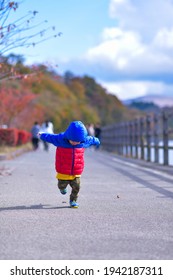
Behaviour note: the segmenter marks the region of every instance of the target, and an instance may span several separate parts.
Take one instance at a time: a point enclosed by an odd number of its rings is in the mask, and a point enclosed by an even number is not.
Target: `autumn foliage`
[[[55,134],[63,131],[72,120],[80,120],[87,124],[92,123],[94,124],[99,123],[103,126],[109,124],[136,118],[138,113],[129,110],[118,100],[116,96],[107,93],[94,79],[87,76],[81,77],[75,77],[74,75],[63,76],[58,76],[57,73],[51,71],[47,68],[41,65],[36,68],[32,66],[27,68],[20,63],[20,67],[21,73],[23,69],[30,74],[26,77],[22,79],[10,80],[0,83],[0,127],[2,128],[6,126],[10,129],[16,128],[21,131],[26,131],[30,132],[35,120],[40,124],[47,119],[51,120],[54,125]],[[5,130],[3,135],[8,132],[12,139],[9,141],[7,136],[2,137],[8,140],[7,143],[12,143],[12,145],[23,143],[29,138],[22,132],[17,132],[17,137],[15,130]]]
[[[17,145],[21,145],[25,144],[31,140],[31,133],[28,132],[24,130],[18,130],[18,138]]]
[[[19,130],[15,128],[8,128],[6,129],[0,128],[0,145],[3,146],[3,145],[8,146],[13,146],[25,144],[31,139],[31,134],[29,132],[21,130]]]
[[[11,127],[13,122],[17,116],[21,114],[28,105],[34,100],[35,97],[36,96],[28,91],[20,89],[6,87],[5,85],[0,87],[0,125],[6,124],[9,127]]]

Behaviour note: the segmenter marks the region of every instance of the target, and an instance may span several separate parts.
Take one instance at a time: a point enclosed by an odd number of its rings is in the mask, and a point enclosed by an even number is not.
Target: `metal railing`
[[[169,113],[164,112],[160,114],[152,114],[142,118],[136,119],[132,121],[106,126],[102,128],[102,136],[101,140],[102,148],[120,155],[134,158],[165,165],[173,165],[173,115],[170,111]]]

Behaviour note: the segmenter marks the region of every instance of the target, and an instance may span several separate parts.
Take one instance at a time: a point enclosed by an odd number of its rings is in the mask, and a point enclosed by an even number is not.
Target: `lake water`
[[[173,149],[169,149],[168,152],[168,159],[169,165],[173,165]],[[162,164],[163,164],[164,155],[163,153],[163,149],[159,149],[159,163]],[[151,148],[151,161],[154,162],[154,148]],[[173,141],[169,141],[168,147],[169,146],[173,147]],[[159,145],[163,145],[164,144],[160,142]]]
[[[168,159],[169,165],[173,166],[173,149],[169,149],[168,154]],[[163,148],[162,150],[160,147],[158,154],[159,152],[159,164],[163,164],[164,158]],[[151,162],[154,162],[155,160],[155,155],[154,148],[151,148]],[[147,149],[145,146],[144,151],[144,158],[146,161],[147,157]],[[169,141],[169,145],[167,146],[173,147],[173,141]],[[141,148],[138,148],[138,153],[140,159]],[[135,156],[135,148],[134,146],[132,153],[133,151],[133,156]],[[161,143],[160,141],[159,145],[163,145],[162,141]]]

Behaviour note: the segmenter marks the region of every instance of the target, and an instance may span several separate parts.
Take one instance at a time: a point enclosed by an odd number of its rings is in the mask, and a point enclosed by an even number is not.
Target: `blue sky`
[[[61,74],[68,70],[79,76],[88,75],[92,77],[99,83],[106,88],[109,93],[114,93],[122,100],[141,96],[149,94],[173,95],[173,0],[58,0],[36,0],[24,0],[16,12],[16,16],[21,16],[32,10],[36,10],[39,12],[35,20],[39,22],[44,20],[48,20],[47,26],[56,26],[56,31],[64,33],[60,37],[46,41],[35,47],[17,49],[15,52],[24,55],[27,63],[43,62],[53,65],[58,65],[58,72]]]

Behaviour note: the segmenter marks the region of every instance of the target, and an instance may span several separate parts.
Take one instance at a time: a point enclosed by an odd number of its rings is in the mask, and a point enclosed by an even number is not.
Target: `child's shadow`
[[[37,209],[41,210],[39,209],[46,210],[55,209],[70,208],[70,206],[62,206],[54,207],[50,207],[50,205],[46,204],[45,205],[41,204],[37,204],[39,205],[33,205],[27,206],[23,205],[19,206],[15,206],[0,208],[0,211],[7,211],[11,210],[11,211],[15,210],[13,211],[20,210],[32,210]]]

